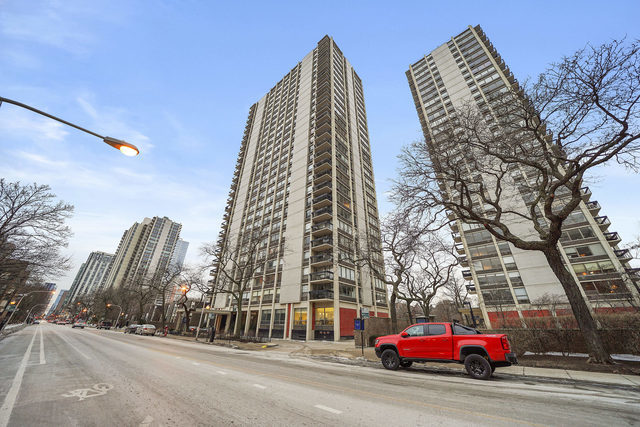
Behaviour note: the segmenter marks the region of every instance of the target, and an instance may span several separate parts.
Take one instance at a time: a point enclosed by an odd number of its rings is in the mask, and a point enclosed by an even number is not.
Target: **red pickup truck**
[[[409,326],[399,334],[379,337],[375,342],[375,352],[386,369],[396,370],[400,367],[408,368],[414,362],[427,362],[431,361],[464,363],[466,369],[470,376],[477,379],[489,379],[496,367],[510,366],[517,363],[516,355],[511,351],[509,342],[505,334],[482,334],[476,330],[457,323],[422,323]]]

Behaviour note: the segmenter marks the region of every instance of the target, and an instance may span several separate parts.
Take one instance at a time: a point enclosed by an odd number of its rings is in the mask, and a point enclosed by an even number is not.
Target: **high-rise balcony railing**
[[[318,184],[313,187],[313,192],[314,196],[318,196],[324,193],[331,193],[332,191],[332,182],[328,181],[329,182],[324,182],[320,184]]]
[[[325,270],[327,271],[323,271],[315,272],[311,273],[309,277],[311,283],[330,282],[332,282],[334,277],[334,273],[329,270]]]
[[[589,210],[593,216],[599,215],[598,214],[601,209],[601,207],[598,201],[591,201],[587,203],[586,204],[586,205]]]
[[[466,280],[472,280],[472,274],[470,270],[463,270],[462,273],[463,278]]]
[[[325,148],[321,150],[317,150],[314,154],[315,161],[317,162],[322,160],[331,159],[332,154],[332,150],[329,148]]]
[[[309,300],[321,300],[328,299],[333,300],[334,298],[334,294],[333,290],[311,290],[309,293]]]
[[[459,255],[464,255],[465,253],[464,245],[460,244],[455,244],[454,247],[456,251]]]
[[[314,172],[319,173],[326,170],[331,170],[332,164],[332,163],[331,159],[327,159],[314,163]]]
[[[332,194],[328,193],[326,193],[314,198],[312,202],[313,204],[314,209],[318,209],[325,206],[331,205],[332,201]]]
[[[313,218],[316,223],[320,221],[329,220],[332,216],[332,206],[327,206],[313,211]]]
[[[333,244],[333,240],[330,236],[325,236],[325,237],[313,239],[311,242],[311,248],[314,250],[324,250],[332,248]]]
[[[469,264],[468,260],[466,256],[465,256],[458,258],[459,262],[459,265],[462,267],[468,267],[469,265]]]
[[[621,240],[617,232],[605,232],[604,235],[606,239],[612,247],[618,244]]]
[[[469,284],[465,286],[469,294],[476,294],[476,289],[475,284]]]
[[[581,195],[582,195],[582,199],[586,202],[590,199],[592,193],[591,192],[589,188],[585,186],[580,189]]]
[[[317,172],[314,176],[314,183],[318,184],[327,182],[331,182],[332,178],[332,175],[331,170],[325,170],[327,171]]]
[[[461,233],[451,233],[453,239],[455,243],[460,243],[462,242],[462,238],[460,234]]]
[[[311,265],[317,267],[323,265],[329,265],[333,263],[333,255],[331,251],[326,251],[328,252],[322,252],[310,257],[310,261]]]
[[[616,249],[618,250],[614,250],[614,252],[619,261],[626,263],[633,259],[633,257],[629,250],[630,249]]]
[[[312,228],[312,235],[315,236],[320,236],[328,234],[332,234],[333,227],[331,221],[325,221],[313,225]]]
[[[607,216],[599,216],[594,218],[594,219],[599,226],[602,231],[606,231],[611,224],[611,223]]]

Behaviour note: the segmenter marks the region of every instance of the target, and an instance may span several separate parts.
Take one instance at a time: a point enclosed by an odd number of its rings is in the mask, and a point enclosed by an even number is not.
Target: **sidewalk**
[[[361,347],[355,348],[353,341],[330,342],[326,341],[307,341],[273,340],[269,344],[231,342],[234,347],[242,350],[280,353],[295,357],[305,357],[347,360],[365,366],[381,366],[373,347],[364,347],[364,358]],[[514,366],[498,368],[496,372],[498,376],[502,374],[519,377],[545,378],[563,381],[576,381],[636,387],[640,386],[640,375],[616,374],[562,369],[544,368],[515,365]],[[435,363],[419,364],[417,366],[454,373],[465,373],[464,365],[452,363]],[[167,336],[171,338],[187,341],[194,341],[193,337]],[[215,345],[228,345],[229,341],[216,339]],[[198,339],[201,343],[210,344],[204,339]]]

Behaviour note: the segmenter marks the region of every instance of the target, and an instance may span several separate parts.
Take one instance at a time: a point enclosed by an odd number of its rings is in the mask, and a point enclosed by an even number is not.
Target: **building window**
[[[315,307],[315,326],[334,326],[334,307]]]
[[[307,323],[307,312],[306,308],[296,308],[294,311],[294,326],[297,327],[305,327]]]

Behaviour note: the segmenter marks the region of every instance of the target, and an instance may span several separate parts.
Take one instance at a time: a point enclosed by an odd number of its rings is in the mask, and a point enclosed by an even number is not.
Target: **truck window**
[[[410,336],[424,336],[424,326],[422,325],[417,325],[407,329],[405,332]]]
[[[435,335],[443,335],[446,333],[446,329],[444,325],[440,325],[436,324],[435,325],[431,324],[429,325],[428,326],[428,335],[432,336]]]
[[[457,324],[453,324],[453,334],[456,335],[474,335],[480,333],[474,329],[470,328]]]

